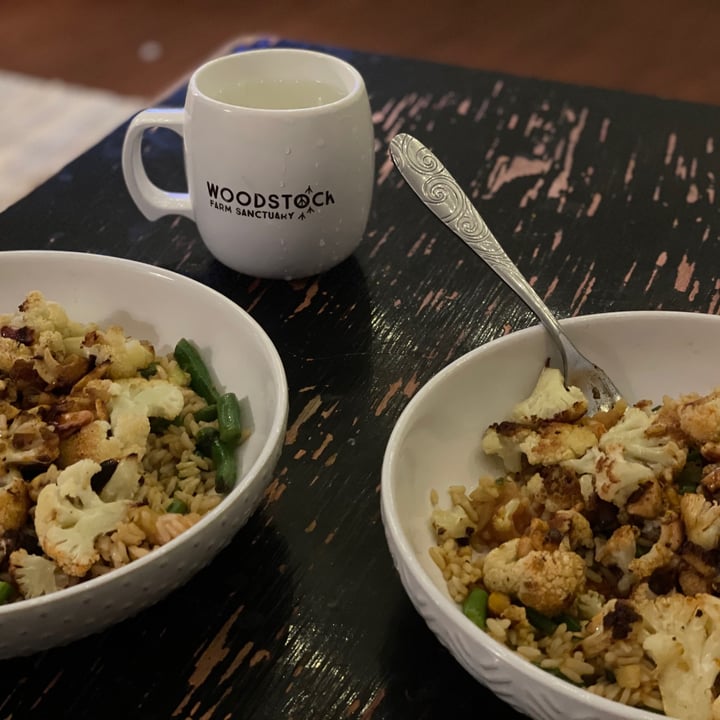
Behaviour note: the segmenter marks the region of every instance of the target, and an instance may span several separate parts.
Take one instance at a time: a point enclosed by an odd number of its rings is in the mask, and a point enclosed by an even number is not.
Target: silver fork
[[[399,172],[428,208],[451,230],[488,264],[493,271],[515,292],[536,315],[559,348],[566,385],[578,386],[587,397],[589,414],[610,410],[622,396],[607,373],[583,355],[565,334],[558,321],[508,256],[461,187],[433,153],[412,135],[401,133],[390,140],[390,155]]]

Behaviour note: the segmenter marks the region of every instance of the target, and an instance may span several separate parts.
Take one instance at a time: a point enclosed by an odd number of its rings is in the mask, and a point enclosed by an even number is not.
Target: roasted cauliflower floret
[[[658,481],[654,479],[639,488],[641,492],[640,496],[634,499],[629,499],[627,507],[628,514],[649,519],[654,518],[661,514],[665,505],[665,498],[661,487]]]
[[[590,620],[600,612],[607,601],[605,597],[596,590],[588,589],[578,595],[571,611],[572,614],[582,619]]]
[[[69,578],[61,572],[54,562],[42,556],[29,554],[24,548],[13,552],[10,556],[9,568],[11,576],[24,598],[30,598],[37,597],[55,592],[67,586]]]
[[[684,466],[687,454],[687,449],[670,436],[656,433],[652,428],[653,414],[636,407],[627,409],[620,421],[601,436],[597,447],[590,448],[584,456],[576,460],[564,460],[560,464],[580,474],[592,476],[595,491],[600,498],[613,503],[619,507],[624,507],[630,498],[639,488],[660,478],[670,480]]]
[[[82,344],[83,352],[94,358],[97,364],[109,363],[109,376],[113,379],[130,378],[137,375],[138,371],[145,368],[155,360],[154,350],[149,343],[125,336],[121,327],[111,326],[104,330],[96,329],[89,332],[85,337]]]
[[[652,598],[648,597],[633,599],[633,606],[642,618],[641,640],[644,649],[656,664],[658,682],[666,714],[673,717],[692,718],[696,720],[710,720],[717,717],[719,701],[713,699],[713,688],[720,669],[720,599],[707,594],[701,594],[690,597],[679,594],[673,594]]]
[[[643,486],[653,481],[655,477],[653,470],[642,463],[628,459],[624,453],[622,445],[609,445],[590,458],[593,462],[594,488],[597,495],[603,500],[614,503],[617,507],[624,507],[632,495]]]
[[[452,539],[469,538],[475,530],[475,525],[461,506],[456,505],[449,509],[445,509],[437,508],[433,510],[431,520],[435,534],[440,541],[452,538]]]
[[[677,552],[680,548],[684,539],[682,523],[675,512],[667,511],[661,521],[660,536],[648,552],[632,560],[629,566],[629,571],[639,579],[648,578],[656,570],[670,564],[675,560]]]
[[[19,471],[13,468],[8,468],[0,478],[0,536],[6,531],[17,530],[23,527],[27,519],[31,503],[27,486]]]
[[[112,435],[110,422],[104,420],[95,420],[84,426],[60,443],[60,463],[63,467],[67,467],[82,459],[91,459],[99,463],[109,460],[120,460],[128,453],[120,440]]]
[[[19,307],[19,313],[11,317],[10,324],[17,327],[24,325],[32,328],[38,333],[49,331],[60,332],[63,337],[81,336],[87,330],[87,326],[71,320],[62,306],[53,301],[48,301],[40,291],[35,290],[29,293]]]
[[[539,506],[543,512],[554,513],[560,510],[571,510],[582,505],[585,501],[580,483],[576,474],[572,471],[559,466],[548,466],[542,468],[531,476],[525,485],[524,492],[535,506]]]
[[[139,486],[142,473],[142,468],[141,463],[138,457],[131,455],[119,461],[109,480],[99,492],[100,498],[106,502],[111,502],[117,500],[132,500]]]
[[[522,452],[519,445],[533,430],[514,423],[500,423],[489,426],[481,439],[481,446],[484,453],[489,456],[497,456],[502,462],[504,467],[508,472],[515,473],[520,471],[522,467]]]
[[[535,516],[531,521],[529,526],[520,538],[516,551],[519,558],[534,550],[557,550],[562,539],[560,533],[556,532],[551,533],[549,524],[544,520]]]
[[[482,450],[489,455],[499,455],[508,471],[515,472],[521,470],[523,454],[527,458],[528,464],[545,466],[554,465],[566,460],[577,459],[581,457],[598,442],[595,434],[587,427],[562,422],[548,421],[539,424],[535,429],[517,423],[505,422],[490,426],[485,433],[482,440]]]
[[[684,396],[671,406],[680,428],[693,442],[699,446],[701,452],[707,459],[715,461],[720,460],[720,389],[717,389],[705,396],[701,396],[694,394]]]
[[[57,458],[59,451],[59,439],[53,428],[48,425],[36,414],[22,411],[7,426],[4,416],[0,416],[0,461],[6,465],[28,465],[41,464],[46,465],[52,462]]]
[[[533,425],[542,420],[552,420],[564,422],[572,422],[580,418],[587,412],[588,404],[583,392],[577,387],[566,387],[561,372],[557,368],[544,367],[530,396],[524,400],[516,404],[512,410],[510,419],[515,422],[528,425]]]
[[[110,391],[111,397],[109,405],[110,413],[110,421],[113,433],[126,447],[139,446],[141,451],[145,447],[150,429],[149,418],[151,417],[173,420],[180,414],[184,405],[184,398],[181,388],[165,380],[135,377],[127,379],[121,379],[112,384]]]
[[[587,400],[579,389],[574,387],[566,388],[560,370],[545,367],[541,372],[535,387],[529,397],[515,405],[510,414],[510,420],[492,425],[485,432],[482,441],[482,448],[486,454],[499,456],[509,472],[518,472],[521,468],[523,455],[527,455],[530,464],[549,465],[570,457],[579,457],[590,447],[596,443],[596,438],[590,429],[571,424],[587,412]]]
[[[550,616],[556,615],[571,607],[578,593],[584,591],[585,579],[585,564],[581,557],[575,553],[562,549],[553,551],[541,550],[534,550],[519,558],[520,539],[512,539],[491,550],[486,557],[483,567],[483,583],[488,591],[504,592],[516,598],[529,607]]]
[[[32,361],[32,351],[29,347],[18,341],[10,337],[0,337],[0,372],[4,375],[8,375],[12,372],[14,364],[19,360]]]
[[[687,537],[692,542],[705,550],[711,550],[717,547],[720,541],[720,505],[716,502],[706,501],[702,495],[693,493],[685,493],[680,500],[680,511]]]
[[[17,344],[15,351],[15,359],[26,357],[42,358],[46,351],[56,355],[63,355],[73,352],[77,353],[81,339],[91,326],[86,325],[70,320],[65,311],[58,303],[47,301],[40,291],[33,291],[28,294],[16,313],[0,316],[0,325],[3,329],[3,335]],[[0,369],[8,373],[13,364],[6,362],[5,348],[0,349]]]
[[[77,354],[54,353],[50,348],[46,347],[38,357],[37,353],[33,365],[34,369],[46,384],[48,388],[69,388],[82,378],[88,371],[90,367],[90,360]]]
[[[627,409],[620,421],[606,432],[600,439],[600,447],[605,450],[614,447],[622,448],[626,460],[646,464],[652,471],[655,476],[670,480],[678,470],[682,468],[686,460],[687,454],[686,448],[680,445],[676,439],[666,435],[656,433],[652,427],[655,414],[636,407],[632,407]]]
[[[518,556],[523,556],[531,550],[554,550],[561,549],[574,551],[579,548],[592,548],[594,543],[592,531],[588,520],[579,513],[573,510],[561,510],[550,516],[547,521],[534,517],[520,539],[520,543],[517,548]]]
[[[614,531],[610,538],[603,542],[597,541],[595,555],[595,559],[603,565],[609,567],[617,567],[625,573],[629,571],[630,564],[635,558],[636,554],[638,530],[630,525],[622,525]]]
[[[130,378],[113,381],[99,381],[93,386],[97,389],[100,383],[105,383],[109,420],[97,419],[80,428],[77,432],[64,439],[61,445],[61,457],[63,464],[68,465],[86,457],[101,462],[110,459],[120,460],[125,457],[133,455],[141,459],[145,452],[150,431],[150,417],[158,417],[173,421],[181,411],[185,402],[182,391],[177,385],[161,379]]]
[[[549,522],[550,528],[561,533],[563,537],[563,542],[569,549],[574,550],[581,547],[588,548],[592,548],[594,544],[593,533],[589,521],[580,513],[571,509],[566,510],[558,510]]]
[[[537,430],[527,435],[519,444],[519,449],[527,458],[530,465],[554,465],[566,460],[582,457],[587,450],[597,444],[597,438],[591,430],[583,426],[557,422],[548,422],[539,426]]]
[[[623,525],[616,529],[606,542],[596,538],[595,560],[606,567],[615,567],[623,573],[618,582],[618,589],[622,594],[626,594],[636,582],[635,576],[630,569],[631,565],[636,558],[638,529],[633,526],[629,525]]]
[[[83,577],[98,559],[99,554],[95,547],[96,538],[117,528],[118,524],[127,518],[130,502],[125,500],[105,502],[92,490],[91,479],[101,469],[99,464],[86,458],[66,468],[58,475],[57,482],[48,485],[42,489],[38,497],[35,515],[35,528],[42,550],[69,576]]]
[[[509,539],[519,534],[515,521],[516,512],[517,513],[527,506],[528,502],[526,498],[522,497],[511,497],[505,502],[499,505],[491,516],[490,523],[496,537],[500,539]]]

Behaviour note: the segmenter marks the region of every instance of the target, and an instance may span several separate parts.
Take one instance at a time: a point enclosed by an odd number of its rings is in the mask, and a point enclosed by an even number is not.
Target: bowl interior
[[[500,466],[481,454],[480,437],[489,424],[506,418],[513,404],[528,396],[547,357],[558,368],[558,360],[543,328],[535,327],[498,339],[462,357],[431,379],[408,404],[389,439],[383,467],[382,486],[383,520],[398,562],[424,592],[423,600],[447,613],[461,614],[449,596],[439,570],[427,553],[434,540],[430,525],[430,490],[437,489],[442,507],[449,507],[447,488],[453,484],[473,487],[482,473],[499,474]],[[617,313],[577,318],[562,324],[580,350],[608,372],[631,402],[646,398],[660,402],[663,396],[692,392],[707,392],[720,385],[720,368],[716,361],[720,348],[720,319],[714,316],[656,311]],[[460,622],[460,626],[493,644],[487,636],[469,623]]]

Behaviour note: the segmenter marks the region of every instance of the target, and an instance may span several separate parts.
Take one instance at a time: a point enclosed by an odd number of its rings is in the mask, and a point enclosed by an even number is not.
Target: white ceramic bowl
[[[538,326],[497,339],[463,356],[434,376],[410,401],[395,426],[388,443],[382,468],[381,509],[388,545],[406,592],[432,631],[469,673],[513,707],[533,718],[547,720],[566,718],[650,720],[658,715],[599,698],[532,665],[492,639],[465,617],[448,594],[440,572],[428,555],[434,540],[430,525],[430,491],[434,487],[445,502],[449,485],[474,486],[481,473],[500,469],[481,455],[479,438],[490,423],[505,418],[514,403],[528,396],[547,357],[560,365],[545,331]],[[606,370],[629,400],[650,399],[660,401],[664,395],[709,391],[720,384],[720,317],[700,314],[657,311],[645,311],[579,317],[562,323],[581,351]]]
[[[238,452],[239,477],[231,493],[196,525],[165,546],[124,567],[57,593],[0,607],[0,658],[26,654],[73,640],[105,628],[158,601],[186,581],[222,549],[255,510],[268,483],[282,447],[287,420],[288,394],[284,369],[275,347],[258,323],[225,296],[187,277],[137,262],[90,254],[46,251],[0,252],[0,313],[12,312],[30,290],[39,289],[47,299],[61,303],[72,319],[104,325],[119,324],[131,335],[152,342],[158,352],[169,352],[180,337],[191,339],[199,346],[220,387],[248,398],[255,430]]]

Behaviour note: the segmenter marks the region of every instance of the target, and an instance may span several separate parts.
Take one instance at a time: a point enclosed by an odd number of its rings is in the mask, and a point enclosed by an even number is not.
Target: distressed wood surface
[[[135,208],[123,185],[119,162],[124,126],[0,217],[0,248],[80,250],[140,260],[184,273],[224,293],[259,320],[277,346],[287,369],[291,404],[285,448],[263,505],[212,564],[162,603],[96,636],[26,658],[0,662],[0,718],[288,718],[411,719],[483,714],[497,718],[519,717],[468,676],[432,636],[403,593],[385,543],[379,512],[380,466],[392,425],[413,394],[441,367],[479,344],[534,323],[534,318],[479,260],[424,210],[387,160],[387,141],[398,131],[411,132],[430,146],[467,189],[506,250],[558,316],[632,309],[671,309],[719,313],[717,181],[720,109],[392,58],[329,49],[355,64],[365,77],[373,109],[377,143],[377,182],[367,235],[354,257],[322,276],[294,282],[264,281],[235,274],[210,258],[191,222],[173,217],[147,223]],[[151,175],[171,190],[184,186],[179,140],[157,131],[147,147]],[[181,90],[167,104],[182,105]]]

